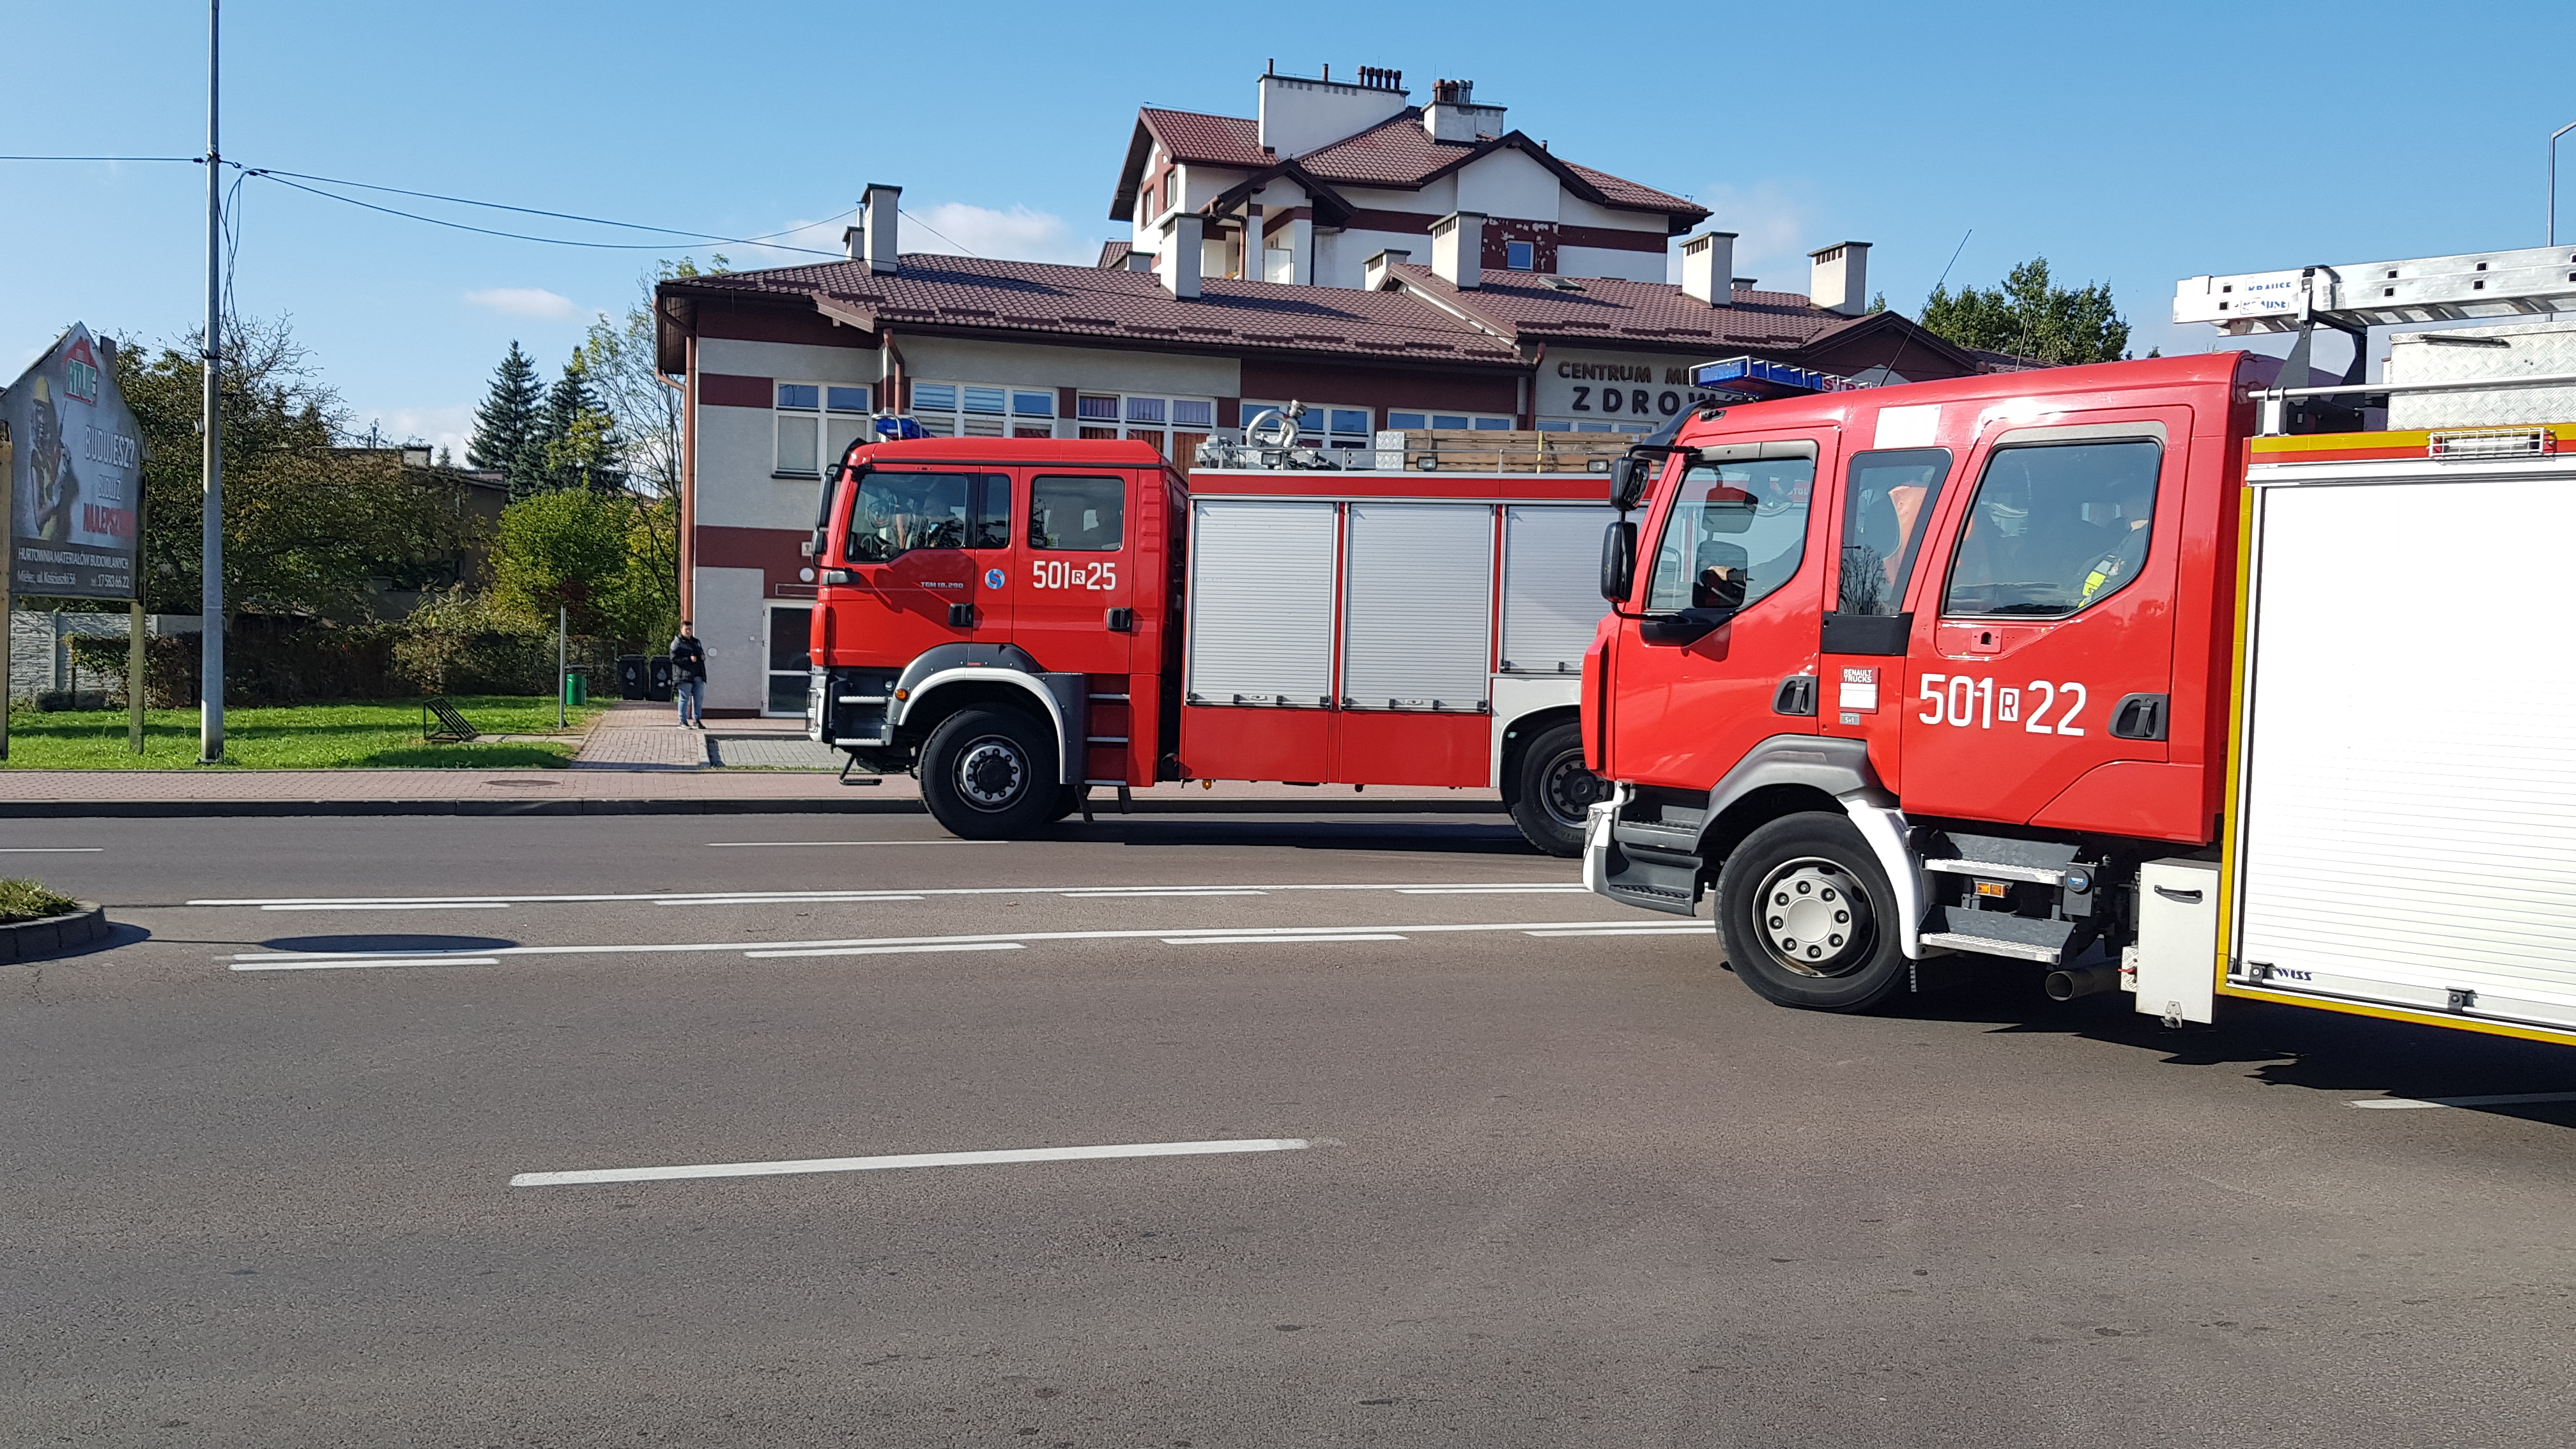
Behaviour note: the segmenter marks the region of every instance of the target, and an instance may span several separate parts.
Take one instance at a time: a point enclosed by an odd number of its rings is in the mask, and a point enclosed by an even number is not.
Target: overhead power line
[[[773,240],[826,223],[815,223],[757,237],[733,237],[655,227],[396,188],[378,186],[253,167],[247,173],[299,191],[392,216],[494,237],[589,249],[634,250],[670,250],[676,240],[698,245],[723,244],[768,246],[776,249],[837,258],[843,253],[792,245]],[[674,240],[639,243],[616,243],[516,233],[402,210],[304,184],[305,179],[427,199],[661,234]]]
[[[94,162],[145,163],[174,163],[203,164],[204,157],[135,156],[8,155],[0,155],[0,161],[19,162]]]

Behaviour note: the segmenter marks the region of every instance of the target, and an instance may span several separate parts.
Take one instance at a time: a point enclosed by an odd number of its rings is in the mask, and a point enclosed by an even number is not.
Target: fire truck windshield
[[[1647,597],[1647,611],[1662,613],[1686,609],[1739,609],[1748,607],[1785,583],[1796,571],[1803,552],[1816,463],[1811,456],[1692,465],[1686,473],[1665,524]]]
[[[1009,545],[1009,476],[975,473],[870,471],[860,476],[853,496],[843,558],[854,563],[880,563],[917,549],[999,548]]]

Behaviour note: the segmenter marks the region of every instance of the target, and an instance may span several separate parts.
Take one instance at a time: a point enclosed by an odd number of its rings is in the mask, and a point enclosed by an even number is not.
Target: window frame
[[[1844,460],[1838,514],[1831,612],[1857,617],[1896,617],[1903,614],[1905,601],[1924,547],[1936,521],[1949,479],[1957,469],[1957,457],[1951,449],[1935,445],[1910,448],[1879,448],[1849,454]],[[1843,578],[1848,569],[1853,525],[1851,510],[1858,497],[1855,482],[1856,471],[1872,458],[1939,454],[1940,470],[1932,479],[1904,540],[1895,578],[1887,584],[1884,612],[1853,614],[1844,608]]]
[[[782,378],[771,380],[771,406],[772,478],[805,481],[819,480],[830,466],[840,461],[830,447],[831,424],[835,418],[859,420],[859,431],[854,441],[869,437],[869,420],[873,417],[878,385],[872,382],[834,381]],[[788,468],[780,447],[784,425],[791,419],[812,421],[815,464],[812,468]],[[862,393],[865,405],[856,410],[833,406],[833,392],[854,390]],[[784,400],[789,388],[812,388],[815,400],[812,407],[790,406]]]
[[[1080,472],[1034,473],[1030,475],[1024,534],[1027,550],[1032,553],[1123,553],[1125,549],[1128,490],[1128,477],[1115,472],[1097,473]],[[1041,541],[1037,515],[1041,484],[1067,482],[1102,482],[1111,485],[1118,499],[1117,541],[1105,548],[1071,548]]]
[[[1650,550],[1640,551],[1645,567],[1638,584],[1640,613],[1657,616],[1695,609],[1724,609],[1731,617],[1740,616],[1780,593],[1808,567],[1808,546],[1816,525],[1819,485],[1826,449],[1818,440],[1788,438],[1729,443],[1701,449],[1700,456],[1679,455],[1679,477],[1674,481]],[[1665,541],[1684,507],[1692,507],[1695,528],[1700,505],[1685,502],[1685,492],[1695,468],[1721,469],[1730,463],[1757,465],[1803,459],[1809,468],[1800,526],[1796,534],[1798,551],[1786,571],[1762,591],[1733,605],[1705,606],[1691,602],[1668,608],[1655,602],[1655,585],[1663,562]],[[1745,566],[1748,573],[1756,562],[1748,553]]]
[[[1390,408],[1386,414],[1388,430],[1397,431],[1423,430],[1476,431],[1496,431],[1511,430],[1518,420],[1514,416],[1466,411],[1446,413],[1427,408],[1407,408],[1400,412]],[[1408,424],[1398,419],[1419,418],[1421,422]]]
[[[1202,441],[1216,430],[1220,399],[1212,395],[1125,392],[1106,389],[1078,389],[1072,425],[1075,437],[1100,437],[1150,441],[1169,463],[1184,469],[1191,463],[1188,457],[1175,458],[1176,436]],[[1131,418],[1132,404],[1140,402],[1158,404],[1163,418],[1160,422]],[[1204,408],[1208,420],[1204,425],[1180,423],[1175,416],[1182,405]],[[1116,417],[1084,417],[1083,403],[1114,401]]]
[[[854,474],[848,500],[842,509],[842,564],[861,566],[886,566],[917,552],[984,552],[1006,550],[1011,546],[1014,490],[1010,474],[976,469],[929,467],[872,467]],[[857,507],[870,483],[884,478],[951,477],[964,480],[967,491],[961,541],[951,544],[912,544],[882,557],[862,558],[855,551],[863,535],[858,526]],[[999,542],[977,542],[977,529],[998,517],[1002,530]],[[998,513],[991,511],[991,491],[997,487],[1001,497]],[[875,542],[872,529],[865,536]]]
[[[912,400],[907,414],[923,426],[925,434],[944,437],[1059,437],[1059,390],[1053,386],[1028,383],[1001,383],[927,377],[911,383]],[[924,389],[947,389],[952,405],[943,409],[924,409],[922,398]],[[998,411],[971,410],[966,405],[972,393],[998,394],[1001,406]],[[997,419],[998,432],[967,432],[968,419]],[[1044,405],[1044,412],[1022,408],[1023,401],[1033,399]]]
[[[2166,509],[2167,468],[2177,455],[2163,422],[2142,420],[2136,422],[2031,428],[2001,434],[1985,451],[1975,485],[1959,508],[1936,606],[1937,618],[1990,625],[1998,623],[2058,624],[2071,620],[2117,596],[2146,575],[2157,554],[2158,517]],[[2057,448],[2121,446],[2145,444],[2155,447],[2147,543],[2134,567],[2112,587],[2059,613],[1962,613],[1953,609],[1953,593],[1986,482],[1993,476],[1997,462],[2007,454]]]
[[[1505,270],[1532,272],[1537,271],[1534,241],[1505,240]],[[1517,255],[1524,260],[1513,260]]]

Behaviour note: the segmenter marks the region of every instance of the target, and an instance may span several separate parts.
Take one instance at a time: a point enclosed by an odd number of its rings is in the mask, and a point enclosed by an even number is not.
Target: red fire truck
[[[1588,821],[1586,883],[1613,900],[1689,916],[1709,893],[1728,964],[1748,986],[1781,1005],[1860,1011],[1906,988],[1927,956],[2038,963],[2056,996],[2127,987],[2146,1013],[2209,1021],[2217,996],[2251,997],[2558,1040],[2576,1040],[2576,693],[2537,627],[2562,589],[2558,545],[2576,534],[2576,424],[2576,330],[2561,322],[2398,337],[2386,379],[2305,386],[2310,330],[2474,318],[2576,307],[2576,249],[2322,267],[2185,283],[2176,319],[2301,333],[2287,368],[2237,351],[1907,385],[1697,410],[1667,449],[1643,450],[1616,470],[1601,589],[1614,605],[1586,658],[1583,721],[1590,762],[1613,786]]]
[[[1584,768],[1576,723],[1580,661],[1605,607],[1594,580],[1598,533],[1609,520],[1601,472],[1490,471],[1508,437],[1477,434],[1488,471],[1463,470],[1405,450],[1335,456],[1293,447],[1293,417],[1270,448],[1244,447],[1185,478],[1143,442],[929,438],[856,444],[826,484],[812,544],[820,600],[812,621],[808,732],[872,773],[917,773],[927,807],[947,829],[967,838],[1021,838],[1081,807],[1089,793],[1195,779],[1500,789],[1525,834],[1541,848],[1572,857],[1599,784]],[[1605,469],[1624,443],[1597,452]]]

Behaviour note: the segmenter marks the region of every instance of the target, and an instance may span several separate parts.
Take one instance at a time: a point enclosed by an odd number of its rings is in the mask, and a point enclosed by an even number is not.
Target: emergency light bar
[[[1847,378],[1746,356],[1698,365],[1691,370],[1695,388],[1733,394],[1748,401],[1773,399],[1852,389],[1855,385]]]
[[[928,436],[920,424],[910,416],[896,415],[878,415],[872,419],[874,431],[881,440],[919,439]]]

